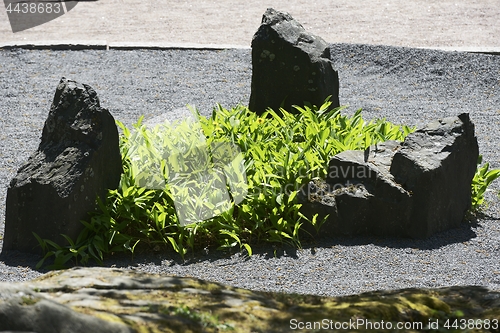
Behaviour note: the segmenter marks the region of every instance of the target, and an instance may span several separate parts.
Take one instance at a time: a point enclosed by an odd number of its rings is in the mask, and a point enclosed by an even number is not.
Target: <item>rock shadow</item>
[[[462,222],[459,227],[445,231],[437,233],[427,238],[418,239],[399,237],[385,237],[368,235],[348,236],[341,236],[325,239],[327,238],[321,237],[309,240],[308,247],[312,248],[317,247],[330,247],[335,245],[348,246],[356,246],[372,244],[378,246],[396,249],[411,248],[422,250],[432,250],[441,248],[441,247],[456,243],[462,243],[470,240],[478,236],[474,229],[480,226],[480,219],[476,219],[469,222]]]

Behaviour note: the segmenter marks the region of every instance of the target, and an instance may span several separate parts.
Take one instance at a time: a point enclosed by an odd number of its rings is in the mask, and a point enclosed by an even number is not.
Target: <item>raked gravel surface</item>
[[[8,184],[38,145],[41,133],[57,84],[62,76],[90,85],[97,91],[102,106],[109,109],[115,118],[131,126],[142,113],[146,120],[164,113],[170,116],[187,104],[195,105],[203,115],[208,115],[217,102],[226,107],[248,103],[251,79],[251,55],[249,49],[213,51],[207,50],[56,51],[11,49],[0,51],[0,238],[4,228],[5,201]],[[288,247],[256,246],[253,257],[214,251],[188,255],[184,263],[176,255],[160,253],[107,259],[106,266],[128,267],[147,272],[196,277],[255,290],[280,291],[335,296],[382,289],[476,285],[482,285],[500,291],[500,200],[497,196],[500,187],[498,179],[487,194],[489,203],[484,216],[475,223],[465,223],[459,228],[438,234],[426,240],[390,239],[367,237],[342,237],[313,244],[304,244],[304,249],[296,251]],[[365,119],[385,118],[392,122],[419,126],[436,119],[468,112],[475,125],[481,153],[492,167],[500,168],[500,56],[436,51],[395,47],[342,44],[333,44],[332,59],[339,72],[341,104],[350,106],[345,112],[351,113],[362,107]],[[0,255],[0,281],[25,281],[45,273],[34,269],[39,258],[13,252]]]

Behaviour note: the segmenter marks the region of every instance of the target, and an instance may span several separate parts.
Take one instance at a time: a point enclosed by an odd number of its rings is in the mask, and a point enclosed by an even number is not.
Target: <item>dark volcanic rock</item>
[[[303,106],[305,102],[318,106],[322,105],[327,97],[331,95],[332,108],[339,106],[339,99],[338,95],[339,87],[338,74],[334,69],[330,57],[330,49],[328,44],[321,38],[307,32],[300,23],[293,19],[289,14],[269,8],[263,16],[261,25],[252,40],[252,74],[251,93],[249,105],[250,110],[261,114],[269,107],[277,111],[282,104],[287,111],[293,111],[290,106],[295,105]]]
[[[41,141],[37,151],[30,157],[26,165],[22,166],[8,188],[7,199],[5,233],[3,251],[15,249],[26,252],[40,253],[40,249],[32,232],[45,239],[50,239],[61,244],[67,243],[61,234],[76,238],[82,228],[80,221],[88,219],[88,213],[96,208],[95,196],[105,197],[107,189],[117,188],[122,170],[117,128],[114,120],[109,111],[100,107],[96,92],[90,86],[62,78],[57,88],[52,106],[43,129]]]
[[[401,148],[394,156],[390,171],[394,176],[396,182],[412,193],[413,208],[411,218],[407,227],[410,235],[420,237],[427,237],[437,232],[458,226],[463,219],[464,215],[471,205],[471,183],[476,170],[479,151],[477,140],[475,136],[474,125],[470,120],[468,114],[462,114],[458,117],[452,117],[434,122],[408,136]]]
[[[370,234],[382,236],[399,236],[417,238],[426,238],[437,232],[457,227],[463,219],[471,204],[471,182],[475,172],[479,152],[473,126],[467,113],[456,117],[447,118],[431,124],[409,135],[403,143],[389,141],[372,146],[364,151],[345,151],[333,157],[329,163],[328,174],[325,180],[314,180],[302,188],[300,195],[304,213],[309,216],[318,213],[320,218],[330,215],[321,230],[321,235],[330,236],[341,234]]]
[[[321,230],[321,234],[331,236],[342,234],[354,235],[359,234],[370,234],[390,236],[404,235],[406,231],[404,223],[400,222],[409,219],[410,212],[408,206],[410,202],[411,194],[394,181],[394,176],[388,171],[395,152],[400,148],[400,143],[396,141],[388,141],[370,147],[364,151],[349,150],[338,154],[331,159],[329,163],[327,178],[323,180],[313,180],[303,189],[300,198],[305,203],[303,208],[307,211],[307,215],[313,215],[316,211],[321,219],[329,214],[329,218]]]

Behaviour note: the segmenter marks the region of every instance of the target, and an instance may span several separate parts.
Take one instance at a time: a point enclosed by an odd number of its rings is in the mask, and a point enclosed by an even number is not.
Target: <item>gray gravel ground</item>
[[[251,68],[250,50],[198,51],[194,50],[70,51],[26,50],[0,50],[0,236],[3,232],[6,189],[16,171],[37,147],[43,124],[48,113],[55,89],[62,76],[88,84],[96,90],[103,106],[109,109],[115,118],[131,126],[142,113],[147,119],[189,104],[195,104],[202,114],[208,115],[216,102],[228,107],[247,102],[250,94]],[[500,201],[496,195],[500,188],[498,180],[487,195],[489,202],[484,217],[473,224],[463,224],[460,228],[439,234],[427,240],[385,239],[367,237],[341,238],[305,245],[303,250],[265,245],[256,247],[256,254],[250,258],[240,254],[212,252],[189,256],[183,264],[176,255],[162,254],[131,257],[109,258],[107,266],[130,267],[143,271],[196,277],[257,290],[282,291],[336,296],[374,290],[416,287],[436,287],[456,285],[483,285],[500,291]],[[421,125],[438,118],[469,112],[475,124],[481,152],[492,167],[500,168],[500,56],[457,53],[393,47],[344,44],[336,44],[332,46],[333,61],[339,71],[341,104],[349,105],[348,114],[363,107],[365,119],[386,118],[392,122]],[[18,281],[31,279],[43,273],[32,269],[39,258],[14,252],[0,255],[0,281]]]

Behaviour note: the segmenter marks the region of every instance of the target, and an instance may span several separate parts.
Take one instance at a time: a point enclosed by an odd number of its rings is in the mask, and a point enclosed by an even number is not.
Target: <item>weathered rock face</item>
[[[291,105],[303,105],[305,101],[320,107],[328,96],[331,96],[332,108],[340,105],[338,96],[339,86],[338,74],[334,69],[330,57],[329,45],[321,38],[307,32],[300,23],[293,19],[289,14],[269,8],[263,16],[261,25],[252,40],[252,79],[249,109],[255,112],[261,114],[269,107],[277,111],[282,104],[286,110],[292,111]]]
[[[109,111],[100,107],[99,100],[95,91],[87,85],[62,78],[57,88],[51,109],[43,129],[41,141],[37,151],[30,157],[27,163],[19,169],[17,174],[11,182],[7,193],[6,220],[3,251],[14,249],[20,251],[37,253],[41,252],[38,243],[32,233],[37,233],[42,239],[50,239],[60,244],[66,243],[61,234],[76,238],[82,229],[80,221],[88,219],[88,213],[96,208],[95,196],[105,197],[107,189],[112,189],[118,186],[122,169],[118,133],[114,120]]]
[[[244,333],[257,332],[288,332],[301,326],[307,330],[305,323],[321,322],[325,318],[332,320],[332,331],[336,322],[348,322],[353,318],[397,322],[429,323],[431,318],[442,318],[444,314],[451,316],[458,311],[464,312],[464,318],[487,319],[497,318],[500,314],[500,293],[481,287],[452,287],[428,290],[415,288],[392,291],[380,291],[342,297],[307,296],[302,298],[281,293],[266,293],[236,288],[191,278],[147,274],[123,269],[97,268],[77,268],[72,270],[52,272],[33,281],[12,284],[0,283],[0,331],[25,331],[41,333],[159,332],[208,332],[231,331]],[[373,329],[360,324],[356,331],[373,333]]]
[[[3,293],[8,296],[0,302],[0,328],[4,333],[7,328],[10,332],[39,333],[45,332],[76,333],[86,333],[90,332],[99,333],[131,333],[136,331],[120,323],[116,323],[86,314],[77,312],[68,307],[49,299],[38,297],[31,289],[4,288]],[[9,295],[5,292],[10,291]]]
[[[381,143],[371,147],[364,151],[344,151],[331,159],[326,180],[313,180],[303,188],[300,194],[304,212],[310,216],[318,212],[320,218],[329,214],[328,220],[321,230],[321,235],[332,236],[342,234],[369,234],[383,236],[399,236],[417,238],[426,238],[435,233],[456,227],[460,224],[471,204],[471,182],[475,172],[479,152],[473,126],[467,113],[456,117],[452,117],[437,121],[409,135],[403,143],[392,141]]]
[[[448,118],[434,122],[414,133],[407,138],[401,148],[394,156],[390,171],[394,176],[395,180],[412,193],[414,207],[411,221],[408,227],[410,234],[415,235],[428,236],[436,232],[458,226],[463,219],[464,215],[471,205],[471,182],[475,173],[479,151],[477,140],[474,133],[474,126],[467,113],[456,117]]]

